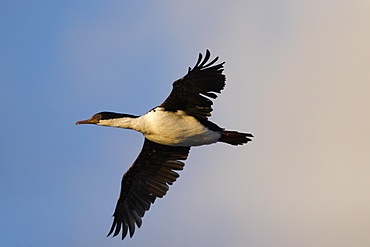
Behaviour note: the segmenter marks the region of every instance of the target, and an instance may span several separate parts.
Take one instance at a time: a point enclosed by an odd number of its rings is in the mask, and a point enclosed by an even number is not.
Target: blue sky
[[[351,3],[344,1],[207,1],[146,1],[142,2],[120,1],[2,1],[0,9],[0,102],[1,106],[0,137],[0,246],[145,246],[149,245],[168,246],[344,246],[368,246],[370,223],[370,164],[370,115],[369,80],[370,34],[368,30],[370,4],[366,1]],[[96,112],[106,110],[139,115],[161,103],[170,92],[172,82],[185,74],[188,67],[195,64],[198,54],[208,48],[225,63],[227,86],[215,103],[212,120],[227,129],[254,133],[256,139],[246,146],[234,147],[222,144],[193,148],[179,179],[164,198],[157,201],[146,215],[142,226],[132,239],[106,238],[119,190],[121,177],[141,150],[143,136],[132,131],[92,126],[74,126],[75,121],[86,119]]]

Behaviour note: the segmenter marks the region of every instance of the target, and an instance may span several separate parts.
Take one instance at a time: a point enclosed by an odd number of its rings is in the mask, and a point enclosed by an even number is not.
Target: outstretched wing
[[[168,146],[155,143],[146,138],[143,147],[135,162],[123,176],[121,184],[121,190],[120,194],[113,217],[114,217],[113,223],[108,235],[117,236],[122,228],[122,239],[124,239],[129,230],[131,238],[135,230],[135,224],[140,228],[145,211],[148,211],[150,207],[154,202],[157,197],[163,197],[168,190],[170,185],[180,176],[174,170],[182,170],[185,164],[178,160],[185,160],[189,154],[190,147],[180,147]]]
[[[210,53],[207,49],[204,59],[202,61],[202,55],[200,52],[198,60],[193,69],[189,68],[188,73],[182,78],[174,82],[172,91],[168,97],[161,105],[166,111],[173,111],[182,110],[195,117],[206,118],[210,116],[212,109],[211,107],[213,103],[210,98],[214,99],[218,96],[214,93],[220,93],[225,85],[225,75],[222,74],[224,62],[217,65],[211,66],[218,60],[218,56],[209,63]]]

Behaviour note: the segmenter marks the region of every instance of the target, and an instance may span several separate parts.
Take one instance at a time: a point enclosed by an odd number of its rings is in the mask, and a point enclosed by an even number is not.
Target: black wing
[[[211,115],[212,110],[211,105],[214,103],[208,98],[217,98],[216,93],[220,93],[225,85],[225,75],[222,74],[224,62],[217,65],[211,66],[219,59],[217,57],[207,64],[210,57],[210,53],[208,49],[203,60],[202,59],[202,54],[200,54],[197,62],[193,69],[189,68],[188,73],[182,78],[174,82],[172,91],[168,97],[161,105],[166,111],[173,111],[182,110],[195,117],[206,118]]]
[[[117,203],[115,211],[113,215],[114,218],[112,226],[108,234],[109,235],[117,236],[122,228],[122,239],[124,239],[129,229],[131,238],[135,230],[135,224],[140,228],[142,222],[141,218],[154,202],[157,197],[164,197],[170,186],[179,176],[174,170],[182,170],[185,164],[179,160],[185,160],[189,154],[190,147],[180,147],[168,146],[155,143],[146,138],[142,150],[134,163],[124,175],[122,179],[120,196]]]

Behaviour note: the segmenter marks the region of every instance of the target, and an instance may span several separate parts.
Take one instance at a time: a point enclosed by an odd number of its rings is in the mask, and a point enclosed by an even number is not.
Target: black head
[[[129,117],[130,118],[136,118],[139,116],[134,116],[134,115],[118,113],[110,112],[99,112],[101,113],[94,114],[90,119],[76,122],[76,124],[96,124],[100,122],[101,120],[105,120],[121,118]]]
[[[130,114],[126,114],[111,112],[101,112],[96,114],[92,117],[95,117],[99,119],[99,120],[103,120],[112,119],[128,117],[130,118],[134,118],[138,117]]]

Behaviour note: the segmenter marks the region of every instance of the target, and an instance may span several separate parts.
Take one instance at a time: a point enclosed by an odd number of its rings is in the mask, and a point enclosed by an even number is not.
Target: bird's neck
[[[121,118],[116,118],[101,120],[100,121],[97,125],[122,128],[131,129],[140,131],[141,127],[141,123],[140,118],[136,117],[119,117]]]

